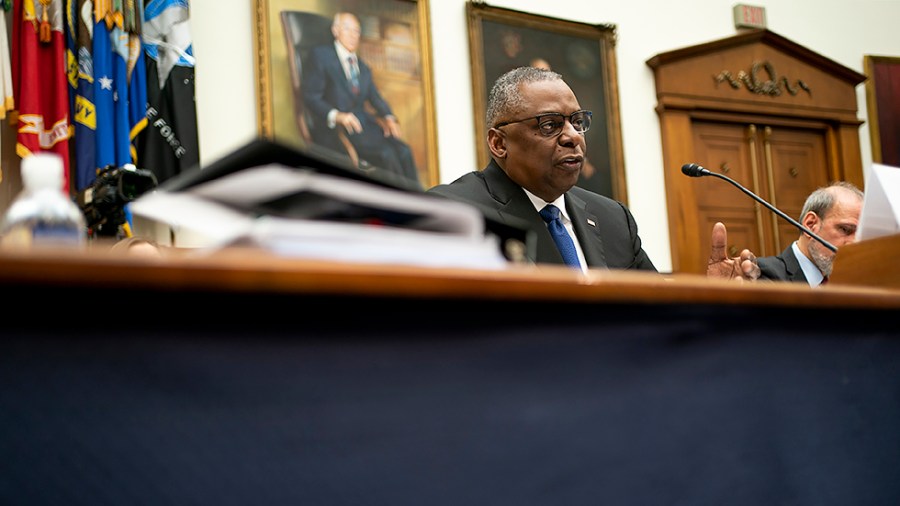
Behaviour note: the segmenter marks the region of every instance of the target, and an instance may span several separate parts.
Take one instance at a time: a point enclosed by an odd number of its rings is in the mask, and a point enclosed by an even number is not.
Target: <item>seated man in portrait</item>
[[[398,173],[414,181],[419,181],[418,173],[410,147],[402,140],[400,126],[389,105],[380,94],[374,82],[371,70],[357,55],[361,34],[360,22],[353,13],[340,12],[335,15],[332,30],[335,39],[333,44],[314,48],[310,53],[302,85],[303,100],[312,117],[310,132],[315,143],[338,151],[343,150],[335,129],[343,129],[362,160],[384,169]],[[375,117],[367,110],[367,106],[375,111]]]

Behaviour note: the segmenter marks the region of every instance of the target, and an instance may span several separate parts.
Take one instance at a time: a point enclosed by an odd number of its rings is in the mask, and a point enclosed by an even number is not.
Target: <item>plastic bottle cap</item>
[[[62,188],[64,181],[64,168],[62,158],[57,154],[45,152],[40,152],[22,159],[21,166],[21,172],[24,187],[32,191],[44,188]]]

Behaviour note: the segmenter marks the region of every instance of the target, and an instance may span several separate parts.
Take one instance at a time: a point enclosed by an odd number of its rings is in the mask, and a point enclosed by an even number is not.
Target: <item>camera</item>
[[[91,235],[117,236],[120,227],[126,222],[125,205],[157,186],[157,179],[153,173],[144,169],[138,169],[132,164],[126,164],[121,167],[110,165],[101,170],[93,183],[78,194],[77,202],[85,217]]]

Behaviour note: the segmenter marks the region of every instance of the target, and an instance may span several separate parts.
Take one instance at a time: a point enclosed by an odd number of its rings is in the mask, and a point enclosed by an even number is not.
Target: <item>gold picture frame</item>
[[[864,69],[868,78],[865,84],[872,156],[874,162],[892,166],[900,167],[900,94],[900,57],[886,56],[864,55]]]
[[[426,188],[439,183],[439,176],[428,4],[425,0],[254,0],[254,31],[258,108],[258,131],[261,136],[305,149],[312,143],[302,117],[303,105],[297,69],[300,65],[301,38],[305,44],[314,33],[320,40],[330,36],[330,22],[336,12],[350,12],[356,15],[361,24],[361,41],[358,51],[360,62],[365,62],[371,70],[372,79],[400,123],[403,141],[411,148],[422,186]],[[347,157],[353,164],[357,159]],[[310,22],[302,28],[297,25]]]
[[[573,90],[582,107],[593,111],[593,124],[586,134],[587,148],[586,164],[578,185],[628,204],[621,131],[615,54],[616,26],[609,24],[591,25],[490,6],[482,2],[467,2],[466,7],[471,61],[477,154],[479,165],[484,168],[489,162],[484,121],[489,88],[499,76],[515,67],[529,65],[547,66],[560,73]]]

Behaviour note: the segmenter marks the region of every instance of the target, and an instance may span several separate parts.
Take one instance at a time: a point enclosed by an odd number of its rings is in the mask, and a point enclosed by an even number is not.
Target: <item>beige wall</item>
[[[657,53],[735,35],[732,16],[733,0],[659,1],[624,2],[571,0],[493,0],[490,5],[594,24],[611,23],[617,25],[618,43],[616,47],[625,160],[629,204],[638,221],[646,249],[659,268],[667,271],[671,267],[663,173],[678,167],[663,167],[653,77],[645,61]],[[197,90],[202,160],[206,163],[222,156],[256,134],[255,86],[253,76],[253,0],[226,2],[219,0],[192,0],[192,24],[197,60]],[[900,38],[893,36],[895,20],[900,18],[900,2],[893,0],[763,0],[748,3],[766,7],[769,29],[845,66],[863,73],[863,54],[900,55]],[[434,0],[429,3],[433,52],[439,165],[443,183],[476,168],[475,140],[471,129],[474,122],[465,9],[465,0]],[[872,162],[867,124],[860,131],[864,167]],[[859,117],[866,120],[865,91],[862,84],[858,89]]]
[[[647,251],[661,271],[671,267],[663,174],[678,167],[663,167],[653,78],[645,60],[658,53],[734,35],[732,12],[733,0],[702,0],[679,2],[656,0],[625,2],[570,0],[493,0],[491,5],[592,24],[609,23],[617,25],[618,39],[616,50],[629,207],[637,218]],[[253,13],[257,0],[191,0],[191,26],[197,60],[196,85],[201,164],[209,164],[257,135],[257,121]],[[768,28],[845,66],[863,73],[863,54],[900,55],[900,38],[894,36],[896,19],[900,19],[900,0],[761,0],[750,3],[767,8]],[[476,167],[470,68],[464,0],[434,0],[429,2],[434,71],[438,158],[441,181],[448,182]],[[2,151],[4,180],[0,187],[0,201],[17,190],[18,177],[8,161],[13,156],[9,129],[4,121]],[[866,167],[872,162],[868,127],[865,123],[860,130],[863,163]],[[866,120],[865,89],[861,84],[857,91],[860,118]]]

